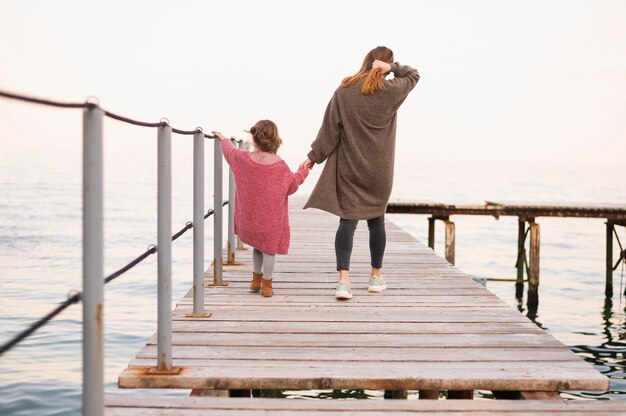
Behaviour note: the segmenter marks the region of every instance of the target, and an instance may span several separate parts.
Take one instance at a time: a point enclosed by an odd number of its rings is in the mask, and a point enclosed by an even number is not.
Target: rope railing
[[[31,335],[38,329],[45,325],[53,318],[59,314],[72,304],[79,302],[80,298],[80,294],[76,292],[52,311],[38,320],[29,327],[20,333],[0,347],[0,356],[7,352]]]
[[[0,97],[29,103],[62,108],[83,108],[82,154],[83,158],[83,237],[82,241],[83,255],[82,291],[69,295],[67,300],[0,348],[0,355],[9,350],[71,305],[80,301],[83,305],[83,396],[83,415],[104,416],[104,386],[103,325],[102,314],[104,303],[103,291],[105,285],[136,266],[152,254],[158,253],[157,268],[157,330],[158,334],[156,372],[172,373],[172,333],[171,286],[172,242],[193,228],[193,317],[205,317],[211,314],[204,311],[204,227],[193,227],[213,215],[213,280],[215,285],[222,285],[223,210],[215,207],[229,205],[228,220],[228,264],[234,263],[234,216],[232,208],[234,201],[234,185],[233,172],[229,172],[229,201],[224,201],[222,186],[223,170],[221,144],[219,140],[213,140],[213,208],[205,213],[204,202],[204,139],[217,139],[214,135],[205,134],[200,126],[193,130],[174,129],[165,117],[158,122],[145,122],[110,112],[101,108],[96,98],[89,98],[84,102],[66,102],[46,99],[0,90]],[[103,272],[104,254],[103,127],[104,116],[139,127],[157,128],[157,245],[150,245],[146,251],[126,265],[105,278]],[[193,220],[172,235],[171,225],[172,205],[172,133],[193,136]],[[241,148],[244,140],[230,139]]]
[[[23,95],[6,91],[0,90],[0,97],[37,104],[63,108],[101,108],[98,103],[88,102],[64,102]],[[123,122],[130,124],[144,127],[155,128],[169,126],[167,119],[163,119],[158,122],[146,122],[137,120],[116,114],[107,110],[103,109],[105,116]],[[172,127],[172,132],[182,135],[193,135],[201,132],[205,138],[212,139],[216,139],[216,136],[203,133],[201,127],[194,130],[184,130]],[[243,143],[243,139],[236,139],[235,142],[239,143]]]
[[[39,319],[30,326],[18,334],[0,347],[0,356],[7,352],[34,333],[37,330],[45,325],[71,305],[77,303],[81,300],[81,292],[72,291],[68,294],[68,298],[56,308],[49,313]],[[146,251],[130,262],[115,272],[111,274],[104,279],[104,283],[107,284],[130,270],[136,266],[148,257],[158,251],[158,246],[151,244]],[[184,227],[172,236],[172,241],[174,241],[184,234],[193,227],[193,223],[187,222]],[[205,220],[216,212],[210,208],[204,216]],[[229,200],[223,202],[222,207],[229,205]]]

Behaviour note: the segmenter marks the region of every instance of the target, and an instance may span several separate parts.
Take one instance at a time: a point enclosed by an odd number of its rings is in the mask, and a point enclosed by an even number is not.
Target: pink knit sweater
[[[300,169],[294,174],[282,159],[278,158],[277,162],[269,164],[262,164],[254,161],[249,152],[236,148],[228,139],[221,141],[221,146],[224,157],[234,173],[236,187],[235,192],[234,221],[235,232],[243,242],[265,253],[272,254],[288,254],[290,239],[290,230],[288,214],[288,196],[294,193],[304,181],[308,174],[308,170]]]

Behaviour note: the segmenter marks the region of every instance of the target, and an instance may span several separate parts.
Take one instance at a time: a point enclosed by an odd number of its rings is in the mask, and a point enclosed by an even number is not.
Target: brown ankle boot
[[[262,281],[262,295],[265,297],[271,297],[273,294],[272,284],[272,280],[264,279]]]
[[[258,292],[261,288],[262,287],[263,273],[257,273],[253,272],[252,279],[250,286],[250,290],[254,292]]]

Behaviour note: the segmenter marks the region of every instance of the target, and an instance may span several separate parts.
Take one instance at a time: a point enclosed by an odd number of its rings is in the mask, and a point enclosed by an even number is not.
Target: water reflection
[[[611,382],[608,392],[594,392],[580,391],[567,393],[575,397],[594,398],[620,398],[615,396],[626,396],[626,307],[621,298],[616,313],[614,308],[612,299],[606,298],[601,313],[603,328],[602,333],[605,341],[599,345],[580,345],[572,346],[571,350],[588,362],[594,365],[596,369],[609,378]]]
[[[542,329],[546,329],[541,322],[537,320],[538,316],[538,307],[539,309],[538,296],[537,298],[537,302],[527,303],[525,306],[522,298],[517,298],[517,308],[519,312],[526,315],[528,319],[535,323],[538,327]]]

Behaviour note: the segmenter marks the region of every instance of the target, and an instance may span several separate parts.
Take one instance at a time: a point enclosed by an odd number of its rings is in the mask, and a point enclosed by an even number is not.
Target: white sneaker
[[[386,283],[382,276],[378,275],[379,276],[370,276],[369,284],[368,288],[368,292],[379,293],[383,291],[387,288]]]
[[[335,295],[336,299],[342,299],[340,300],[350,299],[353,297],[350,285],[347,285],[342,282],[339,282],[338,286],[337,286]]]

